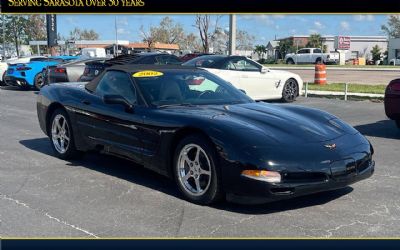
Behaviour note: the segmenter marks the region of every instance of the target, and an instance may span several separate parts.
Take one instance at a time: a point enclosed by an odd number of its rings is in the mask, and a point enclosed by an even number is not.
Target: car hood
[[[282,70],[269,69],[269,72],[267,73],[273,74],[278,77],[286,78],[291,77],[292,77],[298,80],[301,79],[300,76],[294,73],[288,71]]]
[[[218,124],[234,134],[247,134],[249,138],[257,136],[257,140],[263,141],[267,140],[271,143],[283,144],[304,143],[312,143],[332,140],[346,134],[354,134],[359,133],[355,129],[348,125],[329,113],[315,109],[292,105],[282,105],[260,103],[253,103],[232,105],[203,107],[187,108],[186,112],[191,113],[192,117],[199,116],[203,118],[212,119],[214,124]],[[183,109],[175,111],[182,113]]]

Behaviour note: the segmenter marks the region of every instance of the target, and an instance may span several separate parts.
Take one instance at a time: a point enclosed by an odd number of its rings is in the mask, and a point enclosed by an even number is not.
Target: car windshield
[[[197,57],[186,62],[181,65],[185,66],[198,67],[202,67],[206,68],[212,66],[215,62],[220,60],[224,58],[223,56],[218,56],[214,55],[208,56],[207,55],[203,56]]]
[[[139,86],[147,102],[155,106],[186,105],[206,105],[229,104],[244,103],[253,102],[253,100],[239,90],[234,87],[229,83],[216,76],[204,71],[200,72],[196,71],[177,71],[172,71],[156,72],[155,76],[140,76],[141,72],[133,73],[133,78]]]

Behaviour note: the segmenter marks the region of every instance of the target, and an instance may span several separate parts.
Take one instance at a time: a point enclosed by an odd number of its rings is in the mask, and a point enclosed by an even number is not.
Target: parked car
[[[208,53],[187,53],[189,54],[185,54],[185,55],[180,57],[180,59],[184,62],[185,62],[197,57],[207,55],[212,55]]]
[[[319,48],[304,48],[299,50],[295,53],[292,53],[286,54],[285,59],[284,59],[287,64],[312,64],[316,63],[333,64],[337,64],[339,61],[339,53],[323,53],[321,49]]]
[[[389,61],[389,64],[392,65],[400,65],[400,56],[396,57],[398,58],[394,58]]]
[[[45,60],[46,57],[42,56],[29,56],[31,57],[14,58],[6,60],[7,61],[0,62],[0,85],[5,85],[4,81],[4,77],[8,68],[9,64],[25,63],[29,63],[31,61],[40,61]]]
[[[397,125],[398,128],[400,128],[400,79],[395,79],[390,82],[386,88],[384,100],[385,114],[386,112],[387,117],[395,121]]]
[[[88,58],[90,59],[85,59],[70,61],[56,65],[48,66],[44,74],[44,84],[50,84],[60,82],[75,82],[80,81],[80,78],[84,72],[87,63],[103,63],[108,58]]]
[[[227,82],[203,69],[173,65],[120,65],[107,68],[99,77],[86,84],[81,82],[53,84],[42,88],[37,99],[37,112],[41,129],[50,139],[50,144],[57,156],[62,159],[70,159],[86,151],[94,150],[130,159],[161,174],[173,178],[185,198],[194,203],[210,204],[226,196],[230,200],[259,203],[289,198],[329,190],[338,189],[369,177],[374,173],[373,149],[368,140],[352,127],[329,113],[300,106],[271,104],[254,101]]]
[[[303,86],[303,82],[299,75],[285,71],[269,69],[254,61],[246,57],[242,56],[207,55],[195,58],[182,64],[185,66],[191,66],[204,68],[210,72],[215,74],[234,85],[237,88],[242,90],[248,95],[255,100],[281,99],[286,102],[291,102],[295,100],[299,94]]]
[[[40,89],[43,84],[43,73],[48,66],[57,65],[64,62],[72,60],[77,59],[77,57],[71,56],[56,56],[54,57],[49,57],[39,61],[35,60],[28,63],[22,63],[10,64],[6,72],[4,80],[6,84],[12,86],[17,86],[26,89],[32,87],[36,89]]]
[[[90,81],[96,77],[100,74],[107,68],[113,65],[134,64],[154,64],[159,65],[168,64],[177,65],[183,63],[177,56],[166,53],[152,52],[145,52],[143,53],[139,53],[124,55],[119,56],[112,59],[107,60],[103,62],[93,62],[87,63],[83,74],[81,77],[81,81]]]

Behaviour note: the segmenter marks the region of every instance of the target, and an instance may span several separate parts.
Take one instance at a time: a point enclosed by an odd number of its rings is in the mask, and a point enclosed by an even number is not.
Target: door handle
[[[91,102],[87,100],[83,100],[82,103],[86,105],[90,105],[91,103]]]

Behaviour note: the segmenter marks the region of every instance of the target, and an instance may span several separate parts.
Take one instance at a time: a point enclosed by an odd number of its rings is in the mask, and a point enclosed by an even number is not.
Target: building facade
[[[388,44],[389,42],[387,36],[347,36],[350,37],[350,49],[345,51],[345,59],[348,60],[360,57],[365,57],[368,61],[368,59],[372,59],[371,51],[373,47],[377,45],[381,50],[382,54],[388,50]],[[271,40],[267,46],[268,48],[268,55],[275,55],[276,59],[276,50],[279,46],[279,42],[283,40],[291,40],[294,47],[301,48],[307,46],[309,39],[309,35],[295,35],[293,36],[287,37],[279,39],[272,41]],[[331,35],[327,35],[325,36],[321,36],[323,46],[326,47],[327,52],[335,52],[335,36]]]

